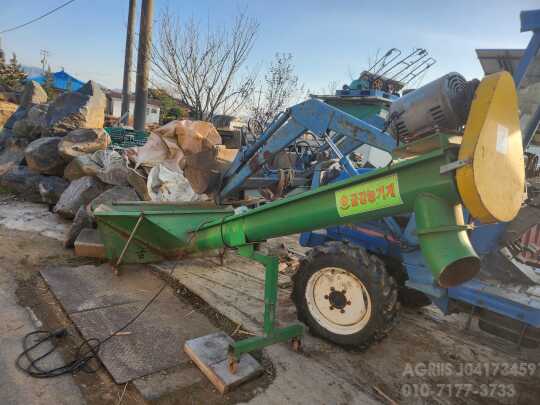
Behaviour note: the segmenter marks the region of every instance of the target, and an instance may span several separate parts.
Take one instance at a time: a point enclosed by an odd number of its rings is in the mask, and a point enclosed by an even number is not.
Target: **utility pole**
[[[5,54],[2,47],[2,39],[0,36],[0,65],[3,65],[5,62]]]
[[[47,50],[44,49],[40,50],[40,54],[42,57],[41,61],[42,67],[42,71],[45,72],[46,70],[47,63],[47,59],[50,54],[51,53]]]
[[[131,89],[131,71],[133,63],[132,61],[133,57],[133,41],[135,33],[136,4],[136,0],[129,0],[129,7],[125,51],[125,59],[123,81],[121,117],[125,117],[123,123],[127,124],[129,117],[129,112]]]
[[[145,128],[148,90],[149,67],[152,36],[153,0],[142,0],[141,16],[140,21],[138,58],[137,65],[136,88],[136,95],[134,117],[134,129],[142,132]]]

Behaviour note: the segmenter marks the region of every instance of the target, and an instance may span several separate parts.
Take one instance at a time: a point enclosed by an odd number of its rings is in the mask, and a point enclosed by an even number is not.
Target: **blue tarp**
[[[80,89],[85,83],[79,80],[62,70],[63,71],[53,72],[53,88],[64,91],[76,91]],[[32,77],[27,80],[32,80],[37,82],[42,85],[46,82],[46,78],[44,74],[39,76]]]

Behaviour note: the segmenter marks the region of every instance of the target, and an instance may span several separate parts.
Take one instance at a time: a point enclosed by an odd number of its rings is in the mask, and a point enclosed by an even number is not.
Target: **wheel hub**
[[[306,287],[306,298],[309,309],[314,318],[327,329],[334,333],[347,334],[356,333],[365,326],[371,317],[371,300],[366,288],[360,279],[353,273],[344,269],[335,267],[327,267],[319,270],[311,276]]]
[[[334,289],[329,293],[328,298],[329,301],[331,306],[340,310],[345,308],[347,304],[347,298],[345,294],[345,290],[341,291],[337,291]]]

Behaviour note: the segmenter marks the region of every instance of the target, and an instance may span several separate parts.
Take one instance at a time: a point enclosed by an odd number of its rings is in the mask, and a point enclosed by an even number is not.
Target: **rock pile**
[[[0,135],[0,185],[17,193],[26,200],[48,204],[51,210],[64,218],[74,220],[64,244],[70,248],[83,228],[95,227],[94,209],[101,204],[122,201],[152,200],[157,201],[195,201],[207,199],[205,193],[211,193],[220,176],[234,158],[238,150],[226,149],[221,143],[221,137],[210,123],[198,121],[174,121],[154,131],[145,146],[116,151],[110,148],[111,139],[104,129],[105,96],[100,87],[91,81],[85,84],[79,91],[62,94],[48,104],[46,92],[37,82],[29,81],[25,86],[20,105],[7,120]]]
[[[0,127],[2,127],[9,118],[16,110],[18,107],[18,105],[9,101],[5,100],[0,97]]]
[[[48,104],[47,95],[38,82],[28,81],[21,97],[21,102],[4,124],[0,137],[0,186],[15,192],[26,200],[48,204],[54,212],[65,218],[75,220],[64,244],[70,247],[82,228],[95,226],[89,206],[95,207],[97,203],[113,201],[121,196],[123,200],[139,200],[138,196],[133,189],[128,187],[126,162],[121,155],[108,149],[110,138],[103,128],[106,98],[100,87],[90,81],[77,92],[64,93]]]

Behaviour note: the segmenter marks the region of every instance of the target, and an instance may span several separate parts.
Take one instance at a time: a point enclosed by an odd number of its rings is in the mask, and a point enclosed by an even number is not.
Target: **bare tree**
[[[217,113],[228,114],[233,113],[243,106],[254,87],[255,73],[246,69],[241,72],[253,46],[259,23],[247,16],[244,12],[240,12],[229,28],[214,28],[209,21],[203,31],[200,24],[192,18],[184,23],[166,8],[159,20],[159,33],[157,42],[154,46],[152,58],[154,75],[174,90],[176,96],[183,102],[193,107],[194,119],[209,120]]]
[[[258,129],[254,132],[259,132],[269,124],[279,112],[283,111],[287,107],[303,95],[303,87],[294,71],[294,67],[292,63],[293,55],[286,53],[277,53],[270,65],[264,79],[252,96],[249,101],[248,110],[251,120],[256,122]]]
[[[327,85],[326,87],[322,88],[322,94],[327,95],[334,95],[337,89],[338,91],[339,87],[339,82],[336,80],[331,80]]]

